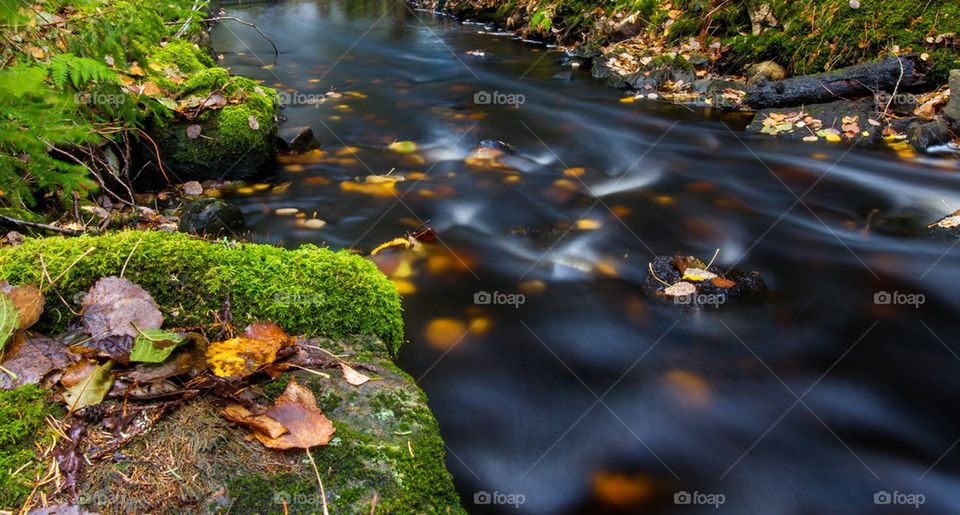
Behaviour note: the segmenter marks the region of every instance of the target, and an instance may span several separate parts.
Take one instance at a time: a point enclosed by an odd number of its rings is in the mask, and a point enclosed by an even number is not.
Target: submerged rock
[[[193,234],[213,236],[232,235],[243,229],[245,224],[242,212],[234,205],[223,200],[214,198],[203,198],[189,202],[182,210],[178,227],[180,231]]]
[[[480,142],[477,148],[482,149],[491,149],[496,150],[508,155],[518,155],[519,153],[516,148],[509,144],[500,140],[492,139],[485,139]]]
[[[814,104],[801,107],[769,108],[757,112],[753,120],[746,128],[747,133],[760,133],[774,136],[793,141],[820,141],[853,143],[857,142],[878,143],[882,138],[883,123],[879,120],[874,99],[843,100],[822,104]]]
[[[681,307],[695,309],[706,307],[717,308],[725,304],[755,301],[761,299],[768,289],[757,271],[745,272],[716,265],[708,266],[697,258],[686,256],[657,256],[650,265],[653,273],[648,272],[642,286],[642,291],[651,298]]]
[[[319,148],[321,144],[310,127],[302,126],[296,127],[284,127],[278,130],[277,139],[278,146],[281,151],[288,152],[304,153]]]
[[[928,148],[949,143],[953,138],[953,134],[947,121],[943,120],[936,120],[928,122],[913,123],[909,126],[908,133],[908,140],[913,147],[920,152],[925,152]]]
[[[941,240],[947,240],[951,241],[960,240],[960,210],[952,214],[942,218],[924,228],[920,233],[921,236],[928,239]]]

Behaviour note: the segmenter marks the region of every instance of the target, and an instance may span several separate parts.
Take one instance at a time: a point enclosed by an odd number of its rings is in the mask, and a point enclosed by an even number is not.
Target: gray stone
[[[815,130],[837,129],[842,135],[843,117],[857,117],[857,124],[860,130],[854,138],[850,139],[843,136],[843,142],[851,144],[855,142],[878,143],[882,140],[882,126],[875,126],[869,123],[869,119],[878,119],[873,98],[850,101],[843,100],[822,104],[816,104],[800,107],[768,108],[757,112],[752,122],[747,126],[746,131],[750,133],[762,133],[764,119],[768,118],[772,113],[783,114],[794,112],[802,112],[821,122],[820,128]],[[798,141],[816,132],[810,127],[794,127],[790,130],[777,132],[776,137],[792,141]]]
[[[951,120],[954,127],[960,129],[960,70],[951,70],[950,74],[949,83],[951,94],[949,102],[944,111],[944,115]]]
[[[193,234],[217,236],[234,234],[244,228],[244,218],[241,211],[234,205],[223,200],[214,198],[203,198],[188,203],[183,209],[181,213],[178,227],[180,231]]]
[[[908,134],[908,141],[917,151],[924,152],[929,148],[933,146],[946,144],[953,139],[953,135],[947,122],[943,120],[936,120],[924,123],[917,123],[911,124]]]
[[[305,127],[285,127],[278,130],[277,141],[280,150],[285,151],[301,153],[310,151],[320,147],[321,143],[315,136],[311,128]]]

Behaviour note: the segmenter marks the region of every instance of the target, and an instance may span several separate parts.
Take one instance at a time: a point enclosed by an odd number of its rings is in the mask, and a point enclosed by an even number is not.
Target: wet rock
[[[878,119],[874,101],[870,98],[850,101],[843,100],[822,104],[814,104],[801,107],[769,108],[757,112],[753,120],[746,128],[747,133],[762,133],[793,141],[809,139],[816,141],[877,143],[881,141],[883,125]],[[876,125],[871,120],[880,124]]]
[[[642,291],[651,298],[687,309],[695,309],[707,307],[719,307],[725,304],[759,301],[768,292],[765,284],[757,271],[745,272],[716,265],[708,266],[697,258],[685,256],[657,256],[650,265],[654,274],[648,273],[642,285]],[[703,280],[684,279],[684,271],[692,277],[697,269],[708,272]],[[667,284],[672,285],[689,285],[669,291]],[[689,291],[683,295],[671,295],[677,291]]]
[[[303,126],[304,127],[286,127],[279,129],[277,137],[278,148],[282,151],[287,152],[291,152],[302,153],[319,148],[321,144],[314,134],[311,128]]]
[[[699,70],[708,68],[712,62],[708,56],[700,55],[691,55],[688,59],[688,61],[695,69]]]
[[[783,67],[772,61],[765,61],[759,63],[753,64],[746,67],[746,74],[748,78],[748,84],[752,85],[767,81],[778,81],[786,78],[786,71]]]
[[[673,83],[680,83],[689,84],[696,80],[695,69],[679,68],[673,67],[670,71],[670,78]]]
[[[566,82],[570,82],[574,80],[574,76],[572,71],[561,72],[553,75],[550,79]]]
[[[943,120],[936,120],[928,122],[912,123],[908,131],[908,140],[913,148],[920,152],[925,152],[930,147],[949,143],[953,138],[953,134],[947,121]]]
[[[482,64],[494,62],[500,60],[497,56],[490,52],[484,50],[476,49],[467,51],[463,54],[463,58],[468,62]]]
[[[960,240],[960,211],[957,211],[927,226],[920,232],[920,236],[928,239],[953,241]]]
[[[950,74],[949,83],[951,94],[950,99],[944,111],[944,115],[951,120],[954,127],[960,129],[960,70],[951,70]]]
[[[898,94],[890,98],[882,94],[877,96],[877,103],[881,110],[886,108],[889,103],[889,111],[895,114],[902,116],[912,117],[918,105],[918,102],[915,96],[910,94]]]
[[[496,150],[508,155],[518,155],[519,153],[516,148],[509,144],[500,140],[492,139],[484,139],[478,145],[478,149],[491,149]]]
[[[203,198],[188,203],[182,210],[178,227],[180,231],[195,234],[213,236],[218,236],[236,233],[244,228],[244,218],[240,210],[236,206],[221,199],[209,198]]]

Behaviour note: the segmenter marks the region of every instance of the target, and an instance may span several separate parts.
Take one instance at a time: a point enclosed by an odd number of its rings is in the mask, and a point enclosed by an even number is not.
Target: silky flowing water
[[[232,70],[285,92],[287,125],[313,127],[326,153],[280,164],[266,183],[228,196],[245,211],[254,241],[293,246],[307,243],[368,251],[427,222],[438,238],[419,252],[384,252],[377,260],[403,290],[407,343],[399,361],[427,393],[448,447],[448,464],[468,511],[541,513],[617,511],[740,513],[869,513],[914,509],[901,503],[922,500],[921,511],[946,513],[959,510],[960,350],[956,336],[959,307],[960,251],[947,243],[914,239],[911,232],[960,207],[960,160],[888,149],[790,143],[743,134],[743,119],[642,100],[630,103],[580,69],[569,82],[549,78],[565,70],[555,50],[430,13],[410,11],[401,1],[304,1],[234,6],[229,13],[256,24],[278,44],[280,56],[251,28],[227,22],[214,30],[214,45]],[[653,255],[692,254],[707,262],[718,248],[717,264],[761,272],[772,293],[762,304],[707,307],[695,313],[646,298],[639,289]],[[486,138],[504,140],[520,151],[497,167],[479,166],[466,158]],[[394,188],[344,189],[343,181],[391,172],[409,177]],[[275,211],[290,207],[327,222],[321,229]],[[388,150],[393,141],[415,141],[414,155]],[[472,49],[494,54],[495,60],[466,55]],[[343,96],[315,102],[333,89]]]

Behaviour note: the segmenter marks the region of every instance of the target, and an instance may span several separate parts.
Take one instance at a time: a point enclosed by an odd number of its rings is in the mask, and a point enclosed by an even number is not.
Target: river
[[[644,100],[620,103],[622,94],[575,68],[572,82],[550,78],[564,70],[556,50],[391,2],[318,0],[232,6],[229,13],[259,26],[280,48],[276,60],[270,44],[251,28],[227,22],[214,29],[214,45],[232,71],[286,92],[288,125],[313,127],[326,153],[280,163],[268,182],[230,195],[246,214],[254,241],[291,246],[309,243],[368,251],[425,223],[436,231],[436,241],[419,251],[383,252],[376,261],[403,289],[407,343],[398,360],[427,393],[448,447],[448,463],[467,510],[479,513],[865,513],[914,511],[911,502],[934,514],[959,511],[960,347],[954,333],[960,313],[960,252],[948,243],[917,240],[909,234],[960,206],[960,160],[888,149],[788,143],[744,134],[745,119]],[[715,263],[760,272],[772,294],[762,304],[707,307],[693,312],[650,300],[639,291],[653,255],[691,254],[708,261],[719,248]],[[519,151],[492,164],[469,158],[473,149],[486,138],[504,140]],[[345,188],[357,177],[391,172],[408,178],[391,187]],[[321,229],[275,211],[290,207],[327,222]],[[413,141],[414,154],[387,149],[393,141]]]

